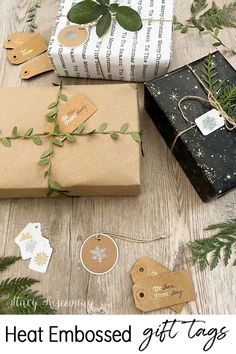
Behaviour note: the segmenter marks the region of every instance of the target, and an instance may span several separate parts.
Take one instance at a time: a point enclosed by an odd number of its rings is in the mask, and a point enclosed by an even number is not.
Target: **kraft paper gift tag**
[[[16,32],[9,35],[7,39],[5,40],[4,45],[3,45],[5,49],[13,49],[23,44],[34,36],[35,36],[35,33],[20,32]]]
[[[136,307],[142,311],[146,312],[172,306],[173,305],[180,304],[196,300],[195,299],[195,294],[191,278],[188,270],[181,270],[183,271],[175,272],[161,273],[153,277],[148,276],[141,280],[138,280],[133,286],[133,293]]]
[[[154,277],[161,273],[165,273],[170,272],[170,270],[154,260],[148,257],[141,257],[135,264],[131,272],[131,276],[134,283],[135,283],[139,280],[143,280],[148,276],[152,276]],[[174,305],[169,307],[177,313],[181,313],[185,305],[186,304],[177,304],[179,305]]]
[[[43,73],[54,70],[53,69],[53,67],[47,55],[48,54],[45,54],[34,60],[23,65],[20,72],[20,77],[23,79],[29,79]]]
[[[17,65],[25,62],[41,54],[47,50],[48,46],[41,35],[37,33],[28,40],[22,44],[9,51],[8,50],[7,56],[11,64],[15,64]]]

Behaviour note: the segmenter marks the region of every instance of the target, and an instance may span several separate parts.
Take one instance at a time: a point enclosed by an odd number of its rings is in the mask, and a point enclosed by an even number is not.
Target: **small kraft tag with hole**
[[[158,274],[170,272],[170,270],[154,260],[148,257],[141,257],[135,264],[131,272],[131,277],[134,283],[138,282],[137,281],[145,279],[147,277],[156,277]],[[171,309],[177,313],[181,313],[185,305],[184,303],[182,304],[174,305],[170,306]]]
[[[79,125],[83,123],[91,117],[97,110],[96,106],[87,98],[81,94],[77,94],[71,98],[68,102],[64,104],[58,113],[57,116],[56,122],[59,126],[61,131],[65,133],[71,132],[77,129]],[[48,123],[45,127],[45,132],[52,133],[52,124]]]
[[[45,54],[34,60],[23,65],[20,72],[20,76],[21,78],[26,80],[46,72],[54,70],[53,69],[53,67],[47,55],[48,54]]]
[[[21,45],[30,39],[34,36],[35,36],[35,33],[20,32],[16,32],[9,35],[5,41],[3,46],[4,46],[5,49],[12,49],[16,48],[16,47]]]
[[[139,280],[134,284],[132,289],[136,307],[142,311],[145,312],[151,311],[171,306],[188,302],[195,300],[195,293],[190,275],[188,270],[183,270],[176,272],[160,273],[154,277],[152,276],[148,276],[143,279]]]
[[[47,50],[48,46],[41,35],[37,33],[28,40],[22,44],[9,51],[8,50],[7,56],[11,64],[15,64],[17,65],[25,62],[32,59],[37,56],[41,54]]]

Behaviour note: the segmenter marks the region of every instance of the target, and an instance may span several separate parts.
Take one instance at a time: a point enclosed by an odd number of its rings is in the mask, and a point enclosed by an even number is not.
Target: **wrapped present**
[[[137,82],[141,82],[152,79],[154,77],[165,74],[169,65],[171,54],[172,27],[173,5],[173,0],[152,1],[140,0],[120,0],[117,2],[121,5],[130,6],[139,13],[142,19],[143,26],[141,30],[137,32],[130,32],[125,30],[113,19],[111,26],[107,33],[101,39],[97,36],[95,26],[84,25],[79,31],[80,26],[74,25],[68,21],[67,15],[72,6],[80,1],[62,0],[59,12],[49,45],[48,54],[57,75],[62,76],[103,79]]]
[[[56,196],[110,195],[117,196],[137,195],[140,191],[140,156],[139,113],[137,95],[137,87],[134,83],[123,85],[64,86],[60,95],[57,87],[4,88],[0,88],[1,122],[0,138],[1,160],[0,191],[0,198],[11,198]],[[56,105],[59,98],[60,103],[58,114]]]
[[[202,200],[206,202],[222,196],[236,186],[236,89],[235,70],[218,51],[211,55],[196,61],[164,76],[148,82],[145,86],[145,106],[147,111],[183,169]]]

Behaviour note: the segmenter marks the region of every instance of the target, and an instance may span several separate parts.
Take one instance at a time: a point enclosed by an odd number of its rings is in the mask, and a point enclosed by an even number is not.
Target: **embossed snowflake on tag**
[[[205,136],[210,134],[220,128],[224,126],[224,119],[216,109],[213,109],[201,116],[196,119],[195,122],[198,127],[202,133]]]
[[[103,249],[98,246],[94,249],[96,250],[91,250],[90,252],[91,254],[91,258],[95,261],[100,262],[98,263],[102,263],[102,262],[106,257],[107,259],[106,248],[103,248]]]
[[[25,247],[25,250],[28,252],[33,253],[34,250],[37,244],[37,241],[36,241],[32,239],[29,241],[28,241]]]

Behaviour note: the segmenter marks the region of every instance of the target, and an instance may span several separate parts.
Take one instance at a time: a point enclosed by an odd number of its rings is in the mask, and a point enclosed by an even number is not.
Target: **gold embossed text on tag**
[[[53,67],[47,55],[48,54],[45,54],[34,60],[22,66],[20,73],[21,78],[24,79],[29,79],[40,74],[53,70]]]
[[[46,51],[48,47],[41,35],[37,33],[31,38],[27,41],[13,49],[9,51],[8,50],[7,56],[9,60],[12,64],[17,64],[17,65],[27,61],[41,54]]]
[[[75,95],[66,103],[65,103],[58,113],[57,116],[57,124],[59,124],[60,130],[64,132],[71,132],[75,130],[80,124],[84,122],[89,118],[95,113],[97,109],[95,105],[91,101],[85,97],[79,94]],[[45,126],[45,132],[51,132],[52,126],[50,123]]]
[[[20,45],[21,45],[30,39],[34,36],[35,36],[35,33],[20,32],[16,32],[9,35],[7,39],[5,40],[4,44],[4,48],[9,49],[13,49]]]
[[[170,270],[154,260],[148,257],[141,257],[135,264],[131,272],[131,276],[134,283],[138,281],[138,280],[142,280],[146,278],[144,277],[151,276],[156,277],[158,274],[170,272]],[[186,304],[180,304],[176,305],[170,306],[171,309],[177,313],[181,313],[185,305]]]
[[[195,300],[195,294],[189,272],[186,270],[177,272],[161,273],[154,277],[146,277],[142,280],[138,280],[133,286],[133,293],[136,307],[142,311],[146,312],[172,306],[173,305],[180,304],[191,301]]]

